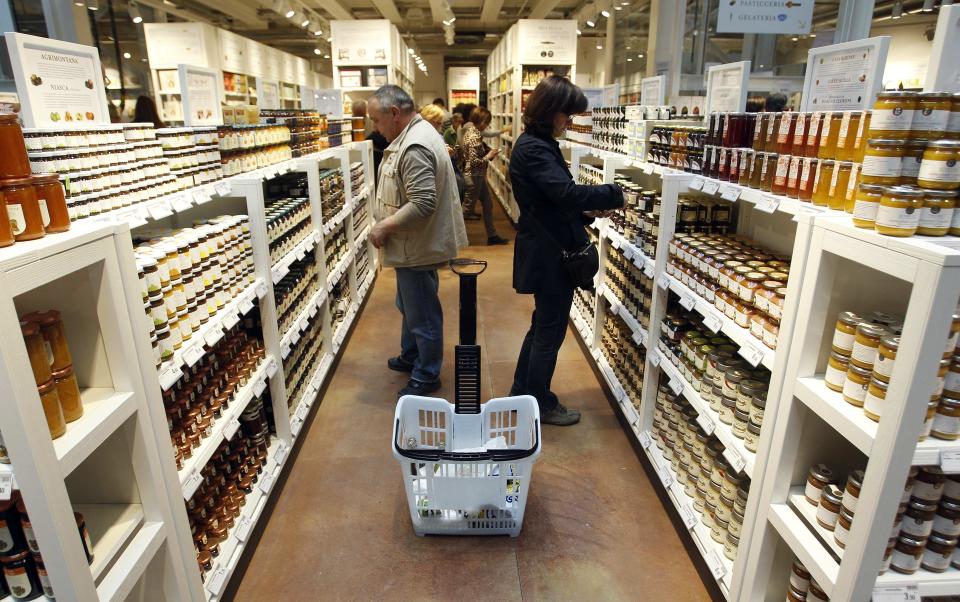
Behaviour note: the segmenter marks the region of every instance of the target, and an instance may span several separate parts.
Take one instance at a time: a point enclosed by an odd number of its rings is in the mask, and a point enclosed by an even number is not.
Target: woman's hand
[[[493,160],[499,153],[501,149],[493,149],[485,155],[485,159],[489,161]]]
[[[607,218],[613,215],[616,210],[606,210],[602,211],[590,211],[584,212],[585,215],[592,218]]]

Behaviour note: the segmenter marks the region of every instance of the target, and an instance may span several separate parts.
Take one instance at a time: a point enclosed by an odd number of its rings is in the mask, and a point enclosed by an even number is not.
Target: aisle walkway
[[[404,385],[404,375],[388,371],[384,361],[398,352],[399,314],[394,307],[395,281],[392,270],[382,271],[317,412],[235,596],[236,601],[313,600],[632,600],[681,602],[711,599],[582,352],[572,329],[568,334],[555,375],[554,389],[564,402],[583,411],[583,422],[572,428],[543,427],[544,451],[534,471],[523,531],[519,538],[416,537],[412,530],[398,465],[389,448],[396,391]],[[484,347],[483,399],[508,393],[519,345],[529,324],[532,297],[515,295],[510,285],[513,245],[498,247],[474,246],[462,255],[487,259],[491,266],[480,279],[478,342]],[[441,275],[447,351],[439,396],[452,400],[453,350],[457,334],[457,284],[453,273]],[[482,241],[482,222],[467,222],[472,241]],[[499,232],[512,239],[514,232],[501,214]]]

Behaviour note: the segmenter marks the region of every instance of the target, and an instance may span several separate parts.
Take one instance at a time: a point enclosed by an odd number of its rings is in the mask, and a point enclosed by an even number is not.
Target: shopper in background
[[[456,147],[457,143],[458,133],[464,122],[464,118],[460,113],[454,112],[451,116],[450,126],[445,129],[443,136],[446,143],[449,147]]]
[[[432,105],[436,106],[440,108],[443,114],[443,119],[441,123],[442,127],[441,132],[449,125],[451,118],[451,113],[447,109],[445,102],[443,98],[438,97],[433,100]]]
[[[513,285],[518,294],[534,294],[535,310],[519,356],[510,395],[530,394],[538,400],[542,423],[565,426],[574,424],[580,420],[580,413],[563,406],[550,388],[559,350],[564,339],[575,286],[561,263],[561,253],[583,248],[588,242],[584,226],[606,211],[623,207],[623,192],[615,185],[577,185],[569,172],[556,140],[570,124],[573,116],[586,110],[588,104],[583,92],[566,78],[551,75],[541,82],[527,100],[522,119],[525,129],[514,146],[509,170],[514,194],[520,210],[514,260]]]
[[[140,95],[136,102],[133,120],[134,123],[153,123],[156,128],[162,128],[166,126],[159,116],[154,100],[150,96]]]
[[[444,116],[444,110],[435,104],[430,104],[423,107],[420,112],[421,117],[431,125],[442,135],[442,127]]]
[[[395,268],[397,283],[397,306],[402,315],[400,356],[388,359],[388,367],[395,371],[411,373],[411,379],[398,395],[426,395],[440,388],[440,373],[443,357],[443,316],[438,294],[439,280],[437,270],[447,265],[468,242],[460,208],[456,200],[456,182],[445,144],[435,129],[416,113],[413,101],[407,93],[394,84],[378,88],[369,101],[369,114],[378,130],[390,144],[384,152],[377,189],[376,222],[370,233],[371,242],[380,250],[383,266]]]
[[[489,125],[492,115],[485,107],[477,107],[472,110],[469,121],[462,126],[463,134],[460,149],[463,156],[463,171],[466,185],[463,209],[465,219],[479,219],[479,215],[473,213],[478,199],[481,204],[488,245],[502,245],[510,242],[497,234],[494,222],[493,207],[486,178],[487,165],[499,153],[499,149],[491,149],[483,140],[481,134]]]
[[[775,93],[766,98],[764,111],[771,112],[782,112],[786,106],[788,101],[787,97],[783,94],[779,93]]]
[[[458,166],[459,160],[459,155],[457,147],[447,146],[447,151],[453,166],[457,184],[458,200],[462,203],[464,197],[466,182],[461,170]],[[442,133],[442,126],[443,112],[441,108],[434,104],[430,104],[423,107],[420,112],[422,118],[429,123],[436,129],[438,133]]]

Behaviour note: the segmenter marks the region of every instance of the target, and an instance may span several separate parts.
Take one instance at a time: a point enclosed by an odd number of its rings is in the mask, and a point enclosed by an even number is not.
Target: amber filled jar
[[[842,393],[843,399],[848,403],[857,407],[863,406],[871,376],[871,370],[860,367],[851,362],[848,369],[844,383]]]
[[[861,183],[873,184],[894,185],[899,182],[903,161],[906,154],[906,142],[902,140],[872,138],[868,140],[861,171]]]
[[[822,125],[824,121],[825,114],[821,112],[814,112],[811,116],[807,131],[804,148],[804,156],[813,158],[817,157]]]
[[[39,386],[38,391],[48,427],[51,437],[55,439],[63,435],[67,429],[54,379],[51,380]]]
[[[52,372],[59,400],[65,421],[69,423],[79,419],[83,414],[83,408],[78,384],[72,366],[68,366],[62,370]]]
[[[853,517],[853,513],[849,511],[846,507],[841,507],[837,522],[834,529],[834,541],[842,548],[844,549],[849,536],[849,532],[852,526]]]
[[[900,237],[909,237],[916,233],[923,204],[924,194],[922,190],[900,187],[887,187],[884,192],[877,214],[875,228],[878,233],[889,236]]]
[[[0,248],[12,245],[15,241],[14,235],[10,221],[8,212],[6,208],[5,198],[1,189],[0,191]]]
[[[940,140],[930,142],[925,149],[918,177],[918,184],[923,188],[943,190],[954,190],[960,188],[960,141],[954,140]]]
[[[873,109],[869,133],[869,137],[880,138],[894,138],[903,139],[908,138],[912,125],[916,108],[918,103],[917,94],[913,92],[894,91],[896,92],[882,92],[878,94]]]
[[[874,364],[876,359],[881,337],[887,333],[883,326],[866,322],[861,322],[857,327],[856,333],[850,359],[851,364],[865,370],[872,370]]]
[[[31,168],[22,131],[19,124],[17,113],[0,113],[0,148],[5,149],[0,156],[0,180],[29,177],[31,173]]]
[[[785,112],[781,114],[776,140],[776,152],[782,155],[788,155],[793,153],[793,143],[798,117],[798,113],[794,112]]]
[[[11,179],[0,182],[7,209],[12,230],[16,241],[24,241],[37,239],[44,236],[43,218],[31,177]]]
[[[850,475],[847,480],[843,495],[842,506],[852,514],[855,513],[864,477],[864,470],[855,470]]]
[[[947,538],[954,538],[960,536],[960,504],[950,500],[944,496],[935,515],[932,533]]]
[[[944,395],[939,403],[936,414],[934,417],[930,435],[939,439],[954,441],[960,438],[960,398],[956,398]]]
[[[824,114],[821,130],[817,156],[821,159],[837,159],[836,149],[840,126],[843,116],[841,112],[829,112]]]
[[[826,387],[836,392],[842,392],[849,367],[849,357],[832,351],[826,369],[824,379],[824,383]]]
[[[890,564],[890,568],[897,572],[905,574],[914,574],[920,567],[925,543],[925,539],[901,534],[898,539],[893,551]]]
[[[922,162],[924,152],[929,141],[924,139],[911,139],[906,142],[904,155],[902,161],[900,173],[900,177],[898,181],[899,185],[907,185],[916,186],[918,182],[918,177]]]
[[[822,490],[816,515],[816,519],[819,525],[828,530],[834,530],[841,508],[842,500],[842,494],[840,489],[834,484],[828,484]]]
[[[958,193],[953,191],[926,190],[918,226],[917,234],[928,236],[944,236],[949,232],[956,206]]]
[[[873,229],[875,225],[876,216],[880,206],[880,202],[883,195],[884,187],[878,185],[868,184],[860,184],[858,188],[854,203],[852,221],[855,226],[861,228]]]
[[[44,341],[40,331],[39,325],[34,321],[27,319],[20,322],[21,331],[35,378],[35,382],[38,386],[51,380],[51,372]]]
[[[906,534],[921,538],[925,538],[929,536],[932,530],[934,518],[936,514],[937,504],[918,499],[913,499],[908,506],[904,515],[901,525],[901,534]]]
[[[878,422],[883,414],[888,385],[884,381],[877,379],[875,372],[869,383],[863,406],[864,414],[869,418]]]
[[[832,341],[832,352],[842,355],[848,356],[853,352],[855,340],[857,332],[857,327],[864,321],[860,316],[852,312],[842,312],[838,316]]]
[[[824,464],[818,464],[811,467],[809,471],[805,487],[805,497],[808,502],[814,506],[818,505],[823,491],[825,487],[833,482],[835,477],[833,471],[829,467]],[[838,495],[838,505],[841,501]]]
[[[936,139],[944,137],[948,128],[951,112],[951,94],[940,92],[925,92],[919,94],[916,110],[911,129],[911,136],[915,138],[921,138]]]
[[[55,233],[67,231],[70,226],[70,219],[62,185],[57,174],[35,174],[32,179],[43,219],[44,228],[47,233]]]
[[[829,193],[831,185],[833,181],[835,169],[837,162],[832,160],[822,160],[819,164],[819,168],[815,177],[812,196],[811,200],[814,205],[826,207],[829,203]]]
[[[814,184],[816,180],[818,168],[818,159],[806,157],[802,160],[797,193],[797,198],[802,201],[811,201],[814,190]]]
[[[862,113],[859,111],[847,111],[842,114],[837,141],[837,159],[845,161],[856,161],[856,135],[860,124]]]

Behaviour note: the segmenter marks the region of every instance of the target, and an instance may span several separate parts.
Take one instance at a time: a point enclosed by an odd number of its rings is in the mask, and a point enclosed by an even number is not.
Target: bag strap
[[[535,218],[532,209],[525,214],[529,220],[535,225],[536,229],[558,248],[561,252],[561,254],[565,254],[569,252],[566,248],[561,245],[554,236],[552,236],[539,220]]]

